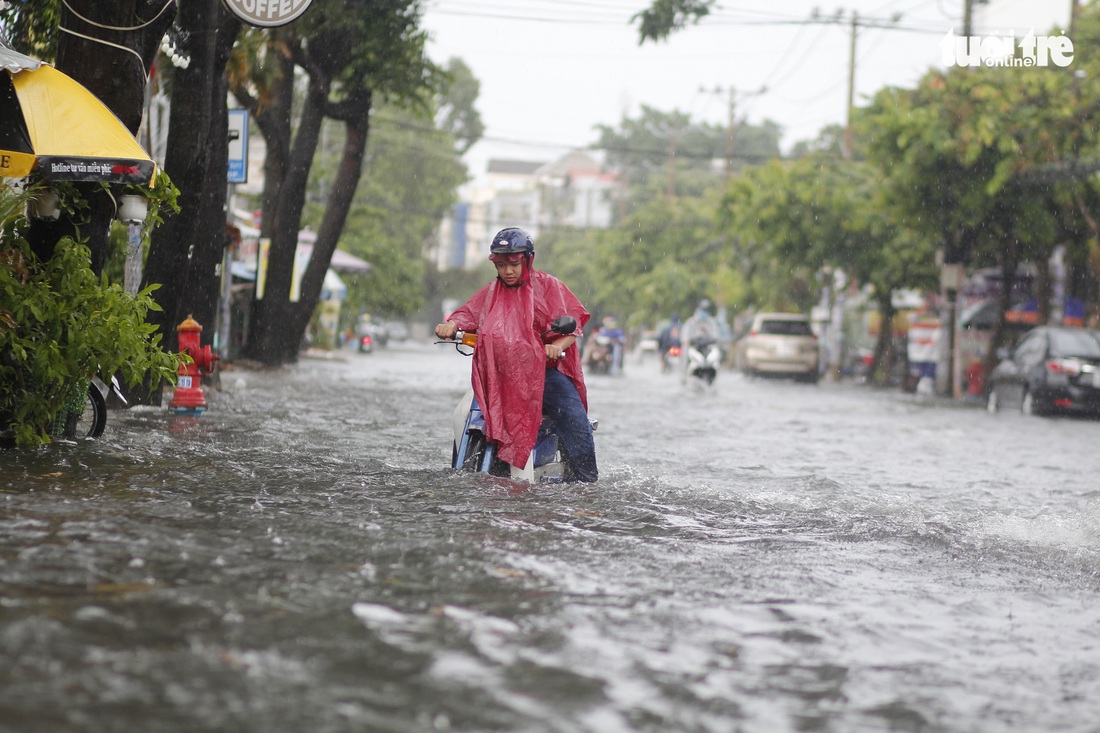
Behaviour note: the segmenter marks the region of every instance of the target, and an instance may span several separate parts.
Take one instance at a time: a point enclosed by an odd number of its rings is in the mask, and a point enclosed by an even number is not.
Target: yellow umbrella
[[[9,66],[0,71],[0,176],[21,178],[36,170],[47,180],[88,181],[149,185],[153,179],[157,166],[121,121],[93,94],[80,84],[60,71],[44,64],[36,68],[13,69]]]

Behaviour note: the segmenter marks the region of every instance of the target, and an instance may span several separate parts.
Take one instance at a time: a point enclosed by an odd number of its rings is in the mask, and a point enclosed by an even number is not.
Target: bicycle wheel
[[[105,430],[106,418],[106,401],[98,388],[90,384],[85,397],[82,411],[74,417],[72,432],[69,437],[76,439],[92,439],[100,437]]]

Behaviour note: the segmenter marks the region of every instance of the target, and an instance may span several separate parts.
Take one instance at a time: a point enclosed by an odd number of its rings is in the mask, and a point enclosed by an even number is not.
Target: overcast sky
[[[649,4],[644,0],[427,0],[424,24],[430,35],[429,53],[439,64],[454,56],[464,59],[481,83],[478,107],[487,129],[484,140],[466,157],[473,176],[482,174],[489,157],[549,161],[571,148],[583,148],[596,141],[595,125],[617,126],[623,116],[636,117],[641,106],[688,113],[696,120],[726,125],[729,91],[733,88],[737,117],[756,124],[768,118],[783,127],[782,148],[816,137],[822,126],[845,123],[851,15],[854,10],[862,22],[891,28],[861,27],[857,33],[855,85],[857,107],[885,85],[912,87],[929,68],[942,66],[940,43],[949,31],[962,34],[962,0],[845,0],[841,23],[811,22],[815,6],[821,8],[819,15],[833,17],[840,5],[811,0],[727,0],[699,24],[674,34],[668,42],[639,46],[631,16]],[[1072,0],[991,0],[975,9],[974,35],[1024,33],[1031,28],[1040,36],[1067,24]]]

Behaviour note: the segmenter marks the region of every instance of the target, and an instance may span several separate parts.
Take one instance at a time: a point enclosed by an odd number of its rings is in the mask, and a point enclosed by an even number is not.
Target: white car
[[[782,313],[759,313],[754,318],[748,332],[737,344],[736,363],[743,372],[752,375],[791,376],[806,382],[817,383],[819,375],[819,344],[808,317],[802,314]]]

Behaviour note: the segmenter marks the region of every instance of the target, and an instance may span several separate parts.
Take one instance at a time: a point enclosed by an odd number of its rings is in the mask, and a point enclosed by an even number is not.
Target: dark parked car
[[[1017,407],[1025,414],[1048,414],[1056,412],[1071,412],[1100,414],[1100,331],[1091,329],[1045,326],[1029,330],[1006,355],[990,376],[987,408],[994,413],[1004,408]]]

